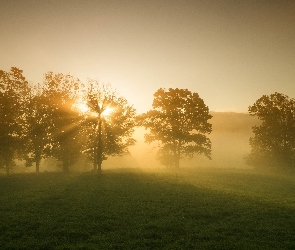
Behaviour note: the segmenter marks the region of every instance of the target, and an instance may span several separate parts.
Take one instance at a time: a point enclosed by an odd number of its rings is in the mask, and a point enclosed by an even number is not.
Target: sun
[[[82,101],[78,101],[72,106],[81,114],[87,116],[98,117],[99,115],[97,112],[91,110],[89,107],[86,102]],[[112,114],[114,110],[114,108],[110,107],[106,107],[100,115],[102,116],[106,118],[112,116]]]
[[[78,111],[82,113],[86,113],[89,112],[89,108],[87,104],[84,102],[77,102],[75,105],[75,106],[78,110]]]
[[[106,117],[110,116],[114,110],[112,109],[114,108],[109,108],[111,107],[107,108],[102,112],[102,114],[105,118]]]

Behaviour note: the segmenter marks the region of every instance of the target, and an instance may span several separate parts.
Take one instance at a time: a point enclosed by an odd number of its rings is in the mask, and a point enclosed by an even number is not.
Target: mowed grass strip
[[[214,170],[193,170],[180,172],[143,172],[136,170],[107,170],[96,176],[86,174],[66,176],[58,173],[30,174],[23,174],[0,177],[0,249],[295,249],[295,176],[263,175],[252,171]]]

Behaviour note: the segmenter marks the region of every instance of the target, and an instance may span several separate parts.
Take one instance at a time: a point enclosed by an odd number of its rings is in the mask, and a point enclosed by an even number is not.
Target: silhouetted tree
[[[50,134],[51,120],[50,112],[51,106],[48,99],[44,94],[44,89],[39,87],[39,85],[32,88],[31,89],[30,95],[27,101],[25,118],[26,116],[25,137],[24,149],[23,149],[26,161],[26,166],[31,166],[34,161],[35,163],[36,171],[38,174],[40,167],[40,163],[42,159],[50,156],[50,149],[53,142]]]
[[[246,158],[248,164],[258,167],[291,167],[295,167],[295,100],[283,94],[277,92],[268,96],[264,95],[260,98],[251,106],[249,106],[249,111],[250,115],[258,117],[262,122],[260,126],[254,126],[252,129],[255,136],[250,138],[251,153]]]
[[[47,110],[50,122],[49,133],[52,139],[51,150],[51,155],[62,162],[63,172],[69,172],[69,167],[75,163],[80,155],[81,143],[78,141],[81,122],[81,118],[76,110],[75,111],[74,105],[78,97],[77,96],[81,82],[77,79],[70,75],[56,74],[49,72],[45,74],[44,81],[44,95],[47,99],[49,103],[49,109]]]
[[[11,166],[13,166],[16,155],[19,149],[21,149],[24,136],[23,129],[24,131],[24,111],[26,104],[26,99],[28,95],[29,91],[28,83],[23,75],[21,70],[13,66],[9,72],[0,70],[0,154],[1,162],[6,168],[6,173],[9,174]]]
[[[101,171],[102,162],[107,159],[108,156],[122,155],[128,153],[128,146],[133,145],[136,141],[131,137],[134,131],[135,119],[135,109],[129,105],[126,99],[116,94],[109,85],[100,84],[94,80],[90,80],[89,85],[90,86],[87,97],[87,103],[90,111],[86,113],[87,119],[85,128],[88,136],[88,140],[84,150],[93,161],[94,165],[94,172]]]
[[[156,141],[160,141],[161,143],[158,153],[158,159],[163,165],[178,168],[180,160],[183,155],[191,157],[195,154],[203,154],[209,158],[211,153],[211,140],[204,135],[211,132],[213,126],[207,121],[213,117],[209,114],[209,110],[197,93],[193,93],[186,89],[173,89],[171,88],[167,91],[161,88],[154,94],[153,109],[138,117],[139,124],[150,130],[149,133],[145,135],[145,141],[149,143]]]

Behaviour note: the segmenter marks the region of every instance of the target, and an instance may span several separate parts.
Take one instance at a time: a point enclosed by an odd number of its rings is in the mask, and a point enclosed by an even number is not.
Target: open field
[[[21,174],[0,177],[0,249],[295,249],[295,174],[264,174],[249,170],[219,169],[187,169],[176,172],[158,171],[122,170],[104,170],[100,175],[83,174],[66,176],[59,173]]]

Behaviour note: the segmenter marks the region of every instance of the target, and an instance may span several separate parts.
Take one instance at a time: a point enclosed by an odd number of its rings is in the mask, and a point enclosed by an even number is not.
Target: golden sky
[[[253,0],[2,0],[0,6],[0,69],[8,71],[12,65],[22,69],[27,79],[36,83],[42,82],[43,74],[48,71],[70,73],[82,80],[94,78],[106,83],[111,83],[140,113],[150,110],[154,92],[160,87],[165,88],[173,87],[186,88],[194,92],[198,92],[212,111],[228,111],[247,112],[248,106],[253,104],[261,95],[277,91],[295,98],[295,1]]]

